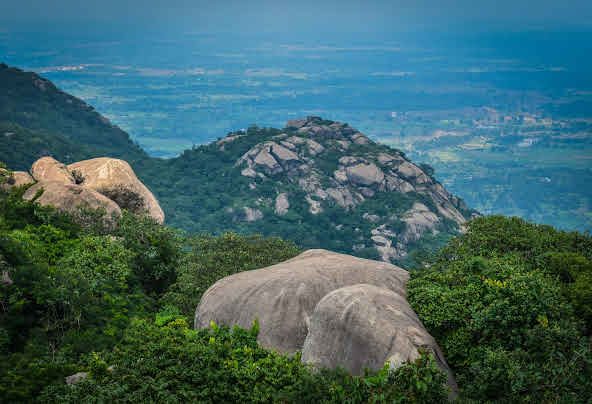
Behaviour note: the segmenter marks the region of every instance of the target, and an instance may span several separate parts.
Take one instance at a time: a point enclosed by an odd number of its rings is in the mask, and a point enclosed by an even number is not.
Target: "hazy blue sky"
[[[134,24],[138,26],[173,27],[198,31],[283,31],[316,29],[330,31],[431,29],[442,30],[452,26],[461,28],[467,24],[480,28],[539,29],[563,27],[579,27],[592,28],[592,0],[497,0],[484,2],[472,0],[364,0],[307,0],[293,1],[271,0],[209,0],[105,0],[92,2],[76,0],[18,0],[14,1],[0,1],[0,21],[5,30],[18,26],[24,27],[31,23],[56,24],[56,29],[61,23]]]

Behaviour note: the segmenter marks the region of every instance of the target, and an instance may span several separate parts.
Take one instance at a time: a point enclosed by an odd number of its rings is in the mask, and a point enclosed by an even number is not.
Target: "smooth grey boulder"
[[[71,385],[79,383],[83,381],[87,378],[88,374],[85,372],[78,372],[78,373],[68,376],[65,379],[67,385]]]
[[[250,328],[254,319],[258,319],[260,327],[258,341],[263,346],[284,353],[293,353],[301,350],[308,333],[311,318],[318,302],[332,291],[348,286],[363,283],[374,285],[391,291],[401,296],[406,296],[406,286],[409,276],[407,271],[388,263],[369,260],[323,250],[309,250],[292,259],[266,268],[239,273],[225,278],[217,282],[205,292],[196,310],[194,324],[196,329],[208,327],[211,321],[220,324]]]
[[[419,348],[433,355],[439,368],[447,373],[448,384],[453,394],[458,390],[454,376],[447,364],[443,354],[433,337],[429,334],[407,301],[404,295],[382,287],[368,284],[357,284],[332,291],[317,304],[310,320],[309,331],[302,350],[302,361],[311,363],[320,367],[334,368],[340,366],[357,375],[361,375],[364,368],[381,369],[388,360],[391,368],[398,368],[407,361],[412,361],[420,357]]]

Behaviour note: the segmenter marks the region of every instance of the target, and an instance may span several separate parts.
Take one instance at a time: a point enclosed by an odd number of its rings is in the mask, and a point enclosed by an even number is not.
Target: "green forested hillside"
[[[151,189],[161,203],[168,225],[194,233],[222,234],[226,230],[247,234],[260,234],[292,240],[304,248],[321,248],[408,265],[416,261],[418,256],[444,245],[475,212],[441,186],[428,165],[416,166],[397,150],[371,141],[349,125],[314,117],[293,121],[296,126],[280,129],[252,127],[245,131],[231,133],[216,142],[186,150],[179,156],[168,160],[149,157],[129,139],[129,135],[110,123],[86,103],[59,90],[50,82],[35,74],[0,64],[0,159],[12,170],[26,170],[40,157],[49,155],[66,164],[92,157],[107,156],[123,158],[131,164],[139,178]]]
[[[304,248],[323,248],[365,257],[389,260],[402,264],[413,261],[415,254],[442,246],[474,212],[466,207],[462,201],[451,195],[435,180],[429,167],[416,167],[395,149],[368,141],[357,144],[345,136],[339,138],[341,131],[356,131],[344,124],[308,117],[307,126],[300,130],[289,127],[282,129],[250,127],[247,131],[232,133],[215,143],[194,147],[174,159],[137,161],[135,168],[160,201],[167,215],[167,224],[193,232],[219,233],[227,229],[246,234],[260,233],[292,240]],[[369,170],[368,177],[356,178],[353,169]],[[313,135],[314,131],[328,128],[324,135]],[[310,150],[311,144],[320,151]],[[273,149],[269,154],[266,148]]]
[[[28,171],[32,162],[36,161],[40,156],[51,155],[60,161],[68,163],[100,155],[85,144],[77,144],[60,133],[49,133],[44,131],[40,131],[27,129],[13,122],[0,122],[0,153],[5,164],[13,170]]]
[[[24,128],[42,133],[50,133],[56,136],[68,139],[73,145],[88,149],[88,156],[104,155],[132,160],[145,157],[145,153],[131,141],[129,135],[114,125],[83,101],[59,90],[54,84],[32,72],[25,72],[19,69],[0,63],[0,122],[16,123]],[[3,136],[2,141],[11,146],[20,149],[25,143]],[[39,152],[58,153],[62,150],[58,147],[55,151],[51,148]],[[21,161],[20,166],[30,165],[36,158],[31,161]],[[34,151],[37,142],[31,141]],[[48,136],[42,136],[46,141]],[[6,160],[3,152],[2,159]],[[59,143],[64,143],[63,138]],[[57,146],[51,141],[52,145]]]

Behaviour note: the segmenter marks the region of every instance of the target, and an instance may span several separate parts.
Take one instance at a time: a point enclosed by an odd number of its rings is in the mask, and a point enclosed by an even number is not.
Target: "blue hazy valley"
[[[153,157],[171,157],[194,145],[204,144],[251,125],[281,127],[289,119],[313,115],[349,123],[373,139],[400,149],[415,161],[428,163],[435,168],[437,178],[451,191],[465,199],[470,206],[482,212],[515,215],[565,228],[583,231],[592,228],[592,118],[592,33],[536,31],[529,33],[482,34],[468,33],[296,34],[206,34],[198,32],[137,32],[70,35],[53,33],[40,42],[37,34],[0,33],[0,54],[7,64],[33,71],[53,81],[61,89],[83,99],[115,124],[121,127]]]

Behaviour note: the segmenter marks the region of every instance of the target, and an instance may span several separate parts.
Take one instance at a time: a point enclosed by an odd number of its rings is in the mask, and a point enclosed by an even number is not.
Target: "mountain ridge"
[[[0,160],[7,160],[11,169],[27,168],[33,161],[14,162],[14,151],[28,151],[20,158],[31,159],[51,155],[67,164],[99,155],[126,159],[140,178],[155,194],[166,213],[168,224],[190,232],[219,234],[226,230],[280,237],[295,241],[304,248],[320,248],[398,263],[411,258],[414,252],[436,249],[461,231],[464,222],[476,214],[459,198],[451,194],[435,179],[432,168],[426,165],[415,165],[400,151],[375,142],[347,124],[312,116],[289,121],[283,129],[251,127],[246,130],[232,132],[212,143],[193,147],[168,160],[150,157],[130,139],[129,135],[109,122],[85,102],[63,92],[49,81],[35,74],[2,65],[0,69],[0,85],[7,89],[0,115],[0,121],[21,129],[19,136],[3,134],[7,141],[0,150]],[[41,149],[35,139],[40,136],[45,140]],[[62,149],[54,145],[56,139],[61,141]]]

